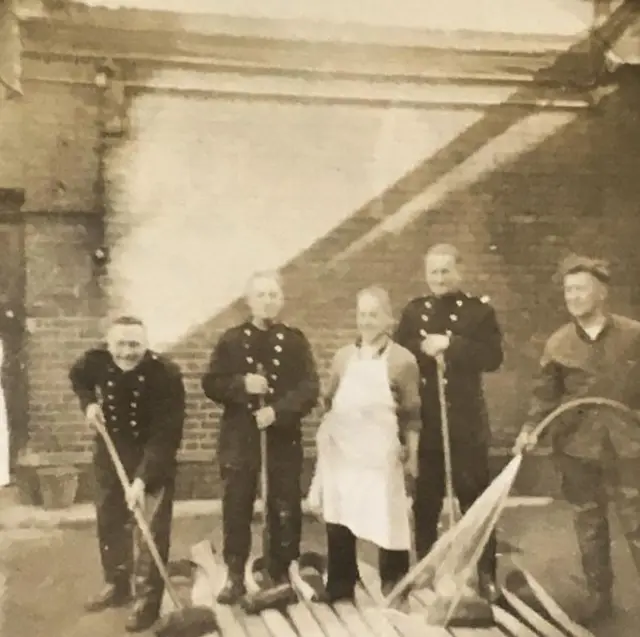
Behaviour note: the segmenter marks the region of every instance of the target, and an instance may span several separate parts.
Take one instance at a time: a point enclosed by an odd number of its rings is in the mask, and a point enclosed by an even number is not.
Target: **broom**
[[[389,612],[399,612],[389,608],[398,598],[414,588],[426,585],[432,587],[443,603],[439,613],[444,626],[448,625],[462,597],[464,585],[469,579],[498,521],[517,476],[523,459],[522,451],[512,459],[456,525],[437,540],[429,554],[411,569],[396,585],[384,601],[384,607]],[[635,413],[620,402],[609,399],[596,397],[585,397],[566,402],[553,411],[537,425],[532,434],[537,440],[551,423],[566,412],[586,405],[610,407],[632,417],[637,420]]]
[[[203,637],[217,629],[218,624],[213,609],[206,607],[185,607],[181,602],[172,584],[149,527],[140,509],[136,507],[132,512],[136,523],[149,549],[152,558],[165,585],[167,591],[175,607],[174,611],[161,618],[155,628],[155,632],[158,637]],[[125,494],[129,491],[131,486],[125,469],[115,446],[105,426],[100,420],[96,419],[94,424],[99,434],[102,438],[113,463],[117,476]]]

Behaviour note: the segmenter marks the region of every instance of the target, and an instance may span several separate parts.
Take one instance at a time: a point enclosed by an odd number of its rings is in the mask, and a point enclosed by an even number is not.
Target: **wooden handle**
[[[537,439],[540,437],[552,422],[564,413],[572,409],[585,405],[610,407],[631,417],[636,423],[640,424],[640,420],[638,414],[627,406],[620,402],[610,399],[598,397],[584,397],[565,402],[553,411],[537,425],[533,432]]]
[[[437,370],[437,380],[441,419],[441,425],[443,444],[443,448],[445,471],[445,482],[446,504],[449,514],[449,527],[453,526],[455,519],[455,495],[453,487],[452,459],[451,455],[450,434],[448,418],[448,410],[446,400],[445,363],[443,355],[436,356]]]
[[[167,590],[177,610],[182,610],[183,606],[177,594],[170,581],[168,573],[160,555],[148,525],[141,511],[136,507],[132,512],[137,525],[148,547],[152,557],[165,584]],[[125,494],[126,495],[131,486],[127,475],[114,444],[103,423],[98,420],[94,423],[98,432],[104,441]]]

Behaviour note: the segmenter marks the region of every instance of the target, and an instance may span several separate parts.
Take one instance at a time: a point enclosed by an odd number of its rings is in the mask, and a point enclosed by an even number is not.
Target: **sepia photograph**
[[[0,637],[526,637],[637,637],[640,630],[640,0],[0,0]]]

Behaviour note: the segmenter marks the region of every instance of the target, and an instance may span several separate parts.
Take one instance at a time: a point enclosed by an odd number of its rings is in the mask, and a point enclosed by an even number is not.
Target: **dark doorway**
[[[19,210],[22,201],[19,191],[4,191],[0,190],[0,336],[4,353],[1,371],[3,388],[5,395],[9,432],[10,461],[13,469],[17,454],[28,440],[28,401],[25,314],[25,269],[24,246],[24,226]]]

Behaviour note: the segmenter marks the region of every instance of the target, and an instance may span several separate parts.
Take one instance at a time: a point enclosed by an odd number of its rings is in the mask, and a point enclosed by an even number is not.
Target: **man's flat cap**
[[[582,272],[587,272],[602,282],[607,283],[610,281],[610,270],[608,262],[604,260],[574,254],[565,258],[561,263],[558,272],[559,279],[563,279],[566,275]]]

